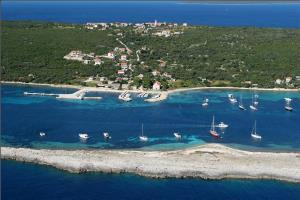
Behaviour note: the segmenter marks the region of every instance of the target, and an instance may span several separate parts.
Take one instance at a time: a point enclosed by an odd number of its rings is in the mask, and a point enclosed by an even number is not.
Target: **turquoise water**
[[[1,195],[2,199],[17,200],[22,199],[41,199],[45,200],[60,199],[66,200],[89,199],[89,200],[96,199],[142,199],[146,200],[151,199],[184,199],[227,200],[238,200],[236,199],[250,200],[254,199],[261,200],[280,200],[284,199],[291,200],[299,200],[300,188],[299,184],[295,184],[275,181],[259,180],[225,180],[211,181],[195,179],[150,179],[127,174],[117,175],[96,173],[80,174],[71,174],[48,167],[29,164],[23,164],[13,161],[2,161],[1,166],[2,177],[1,180],[2,190]]]
[[[159,103],[147,103],[133,94],[133,102],[122,102],[117,99],[118,94],[108,93],[90,93],[104,98],[100,101],[92,100],[58,100],[53,97],[37,96],[24,96],[23,92],[72,93],[75,89],[64,89],[45,87],[38,87],[3,85],[2,90],[1,111],[1,137],[2,145],[22,146],[36,148],[64,148],[68,149],[87,148],[132,148],[155,149],[163,150],[185,148],[207,143],[219,143],[246,149],[284,150],[300,150],[300,92],[269,92],[255,91],[259,96],[258,110],[254,112],[248,108],[252,100],[253,91],[225,90],[203,90],[175,93],[171,94],[167,100]],[[217,131],[222,135],[221,139],[212,138],[208,132],[214,114],[217,123],[222,121],[230,125],[227,129]],[[239,110],[237,106],[229,103],[227,96],[229,92],[238,97],[242,95],[244,104],[248,109],[244,111]],[[263,137],[261,141],[253,140],[250,135],[255,120],[257,120],[257,130]],[[292,105],[295,111],[289,112],[284,110],[284,97],[293,98]],[[139,142],[138,137],[141,133],[141,123],[144,123],[144,132],[149,138],[148,142]],[[87,132],[91,138],[86,141],[81,141],[77,135],[81,132]],[[110,132],[112,139],[106,142],[101,135],[106,131]],[[202,108],[201,103],[204,98],[209,98],[210,102],[208,108]],[[176,140],[172,134],[179,131],[184,137],[180,140]],[[39,131],[47,132],[45,137],[40,137]]]

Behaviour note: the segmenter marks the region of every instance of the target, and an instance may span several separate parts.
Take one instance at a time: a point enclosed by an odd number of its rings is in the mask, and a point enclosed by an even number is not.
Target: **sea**
[[[99,22],[129,22],[133,23],[153,21],[184,23],[195,25],[226,26],[245,26],[262,27],[285,28],[300,28],[300,3],[295,2],[283,3],[278,2],[274,3],[266,2],[248,3],[244,1],[227,4],[223,3],[209,3],[193,1],[128,1],[124,2],[120,1],[9,1],[2,1],[2,20],[34,20],[54,22],[76,23]]]
[[[147,103],[136,94],[132,94],[133,101],[128,102],[119,101],[117,93],[97,92],[89,93],[88,96],[101,96],[102,100],[58,100],[52,96],[26,96],[23,92],[48,93],[52,94],[71,93],[77,89],[58,88],[39,86],[19,86],[7,84],[1,84],[1,146],[59,149],[114,149],[173,150],[186,148],[209,143],[218,143],[241,149],[256,151],[261,150],[283,152],[288,151],[299,152],[300,148],[300,92],[288,92],[233,90],[214,90],[210,89],[172,93],[167,100],[155,103]],[[130,174],[120,174],[116,175],[99,173],[73,174],[49,167],[10,161],[2,160],[1,165],[2,199],[9,199],[284,199],[298,199],[300,192],[300,184],[268,180],[226,180],[174,179],[158,180],[141,177]],[[222,137],[217,139],[210,137],[209,132],[213,115],[218,123],[222,121],[230,126],[225,129],[217,129]],[[238,109],[238,104],[231,104],[228,100],[228,94],[232,94],[242,101],[247,110],[243,111]],[[257,123],[257,131],[262,137],[261,141],[250,138],[255,119]],[[294,109],[292,113],[284,110],[285,97],[293,98],[291,105]],[[140,142],[138,138],[141,133],[141,124],[144,124],[144,134],[150,138],[148,142]],[[255,94],[259,103],[257,111],[251,111],[249,107]],[[90,139],[83,141],[77,135],[82,132],[89,133]],[[106,142],[103,138],[102,132],[109,132],[112,138]],[[174,138],[173,132],[180,132],[183,137],[180,141]],[[210,99],[207,107],[202,107],[202,101],[206,98]],[[47,135],[42,137],[38,134],[42,131]]]
[[[148,103],[134,94],[132,102],[122,102],[117,99],[118,94],[110,93],[90,93],[89,96],[103,96],[101,101],[59,100],[49,96],[25,96],[23,92],[70,93],[76,89],[58,88],[39,86],[22,86],[1,84],[1,146],[59,149],[120,149],[167,150],[181,149],[209,143],[219,143],[236,148],[255,151],[300,152],[300,92],[251,91],[239,90],[203,90],[172,93],[166,101],[154,103]],[[214,180],[190,179],[151,179],[130,174],[107,174],[99,173],[73,174],[50,167],[13,161],[1,160],[1,199],[8,199],[148,199],[273,199],[300,199],[300,184],[269,180],[244,180],[236,179]],[[161,21],[181,23],[185,22],[192,25],[269,27],[276,28],[300,28],[300,3],[258,3],[254,4],[236,3],[229,4],[219,3],[190,3],[186,1],[168,2],[86,2],[80,1],[1,1],[2,20],[28,20],[69,23],[104,22],[130,22]],[[208,132],[214,115],[217,124],[223,122],[230,126],[225,129],[216,129],[223,136],[217,140],[211,137]],[[241,97],[247,111],[242,111],[228,101],[228,94],[233,94],[239,101]],[[257,132],[262,136],[262,140],[253,140],[250,135],[255,121],[257,122]],[[248,109],[254,95],[258,96],[258,110],[254,112]],[[285,97],[292,98],[293,112],[284,111]],[[145,143],[138,141],[143,123],[144,133],[150,140]],[[91,137],[86,141],[79,140],[78,134],[82,132],[87,132]],[[113,138],[106,142],[102,136],[102,132],[109,132]],[[177,131],[184,137],[177,141],[172,134]],[[202,101],[206,98],[210,99],[208,107],[202,107]],[[40,131],[47,133],[44,137],[39,136]]]

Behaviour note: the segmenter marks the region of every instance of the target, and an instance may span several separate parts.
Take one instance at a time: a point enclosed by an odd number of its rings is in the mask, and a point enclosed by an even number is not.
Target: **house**
[[[114,59],[115,57],[115,55],[113,51],[107,53],[107,58]]]
[[[122,54],[120,60],[126,61],[127,59],[127,55],[123,54],[123,56]]]
[[[276,84],[280,85],[283,81],[280,79],[276,79],[275,84]]]
[[[285,80],[286,84],[289,84],[291,82],[292,78],[293,77],[286,77]]]
[[[91,62],[92,61],[88,59],[84,59],[83,62],[85,64],[90,64]]]
[[[152,75],[155,76],[161,75],[160,74],[160,72],[156,70],[154,70],[153,72],[152,70]]]
[[[300,81],[300,76],[295,76],[295,79],[298,81]]]
[[[153,85],[153,90],[160,90],[161,88],[161,83],[158,81],[156,81]]]
[[[144,75],[143,74],[139,74],[137,77],[140,79],[143,79]]]
[[[102,64],[102,60],[100,58],[96,57],[94,60],[94,65],[101,65]]]
[[[118,69],[117,74],[122,75],[126,74],[125,73],[125,71],[123,70],[119,70]]]

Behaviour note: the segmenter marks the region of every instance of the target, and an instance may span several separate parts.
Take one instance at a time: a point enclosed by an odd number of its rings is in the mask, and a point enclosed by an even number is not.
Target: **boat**
[[[143,97],[142,95],[143,98],[147,98],[149,94],[148,93],[144,93]]]
[[[181,137],[182,137],[180,133],[174,133],[175,138],[177,139],[181,139]]]
[[[290,111],[294,110],[293,109],[290,105],[286,105],[285,108],[285,110]]]
[[[247,110],[246,109],[243,104],[242,101],[242,97],[240,97],[239,106],[238,105],[239,109],[243,110]]]
[[[46,135],[46,133],[45,132],[41,132],[38,134],[42,137]]]
[[[126,91],[122,93],[117,97],[121,100],[126,101],[127,101],[127,102],[132,100],[132,98],[130,98],[130,94]]]
[[[287,102],[291,102],[293,100],[290,98],[285,98],[283,99]]]
[[[202,106],[205,106],[203,107],[208,106],[209,99],[207,98],[206,97],[203,101]]]
[[[286,104],[284,108],[286,109],[284,110],[290,111],[294,110],[293,109],[290,104],[292,100],[291,98],[284,98],[286,102]]]
[[[84,140],[89,138],[88,134],[86,133],[80,133],[79,135],[80,139],[84,139]]]
[[[225,122],[220,122],[218,125],[219,128],[226,128],[230,125],[223,123]]]
[[[249,106],[251,110],[256,111],[257,109],[257,108],[254,103],[254,99],[252,95],[252,104]]]
[[[142,126],[142,133],[139,137],[140,141],[144,142],[148,141],[148,137],[146,136],[144,136],[143,131],[143,123]]]
[[[229,101],[234,104],[235,102],[236,104],[237,100],[233,95],[234,94],[228,94]]]
[[[214,115],[213,118],[211,128],[209,132],[213,137],[218,138],[221,136],[216,132],[215,128],[214,119]]]
[[[259,104],[258,99],[259,96],[256,94],[254,96],[254,105],[258,105]]]
[[[103,135],[104,139],[111,139],[111,137],[109,133],[108,132],[104,132]]]
[[[256,122],[255,120],[254,126],[251,133],[251,137],[255,139],[262,139],[262,135],[261,137],[258,133],[257,135],[256,128]]]

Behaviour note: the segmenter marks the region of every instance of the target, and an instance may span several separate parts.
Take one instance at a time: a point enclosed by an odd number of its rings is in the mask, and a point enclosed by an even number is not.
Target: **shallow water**
[[[2,145],[24,146],[35,148],[133,148],[156,149],[175,149],[195,146],[201,144],[214,142],[247,149],[286,150],[300,150],[300,130],[299,126],[300,116],[300,92],[277,92],[255,91],[259,96],[258,110],[254,112],[248,108],[252,100],[253,91],[225,90],[203,90],[174,93],[165,101],[157,103],[148,103],[133,95],[133,102],[122,102],[117,99],[118,94],[106,93],[94,93],[89,95],[103,96],[103,100],[58,100],[53,97],[37,96],[24,96],[23,92],[71,93],[75,89],[67,89],[44,87],[2,85],[1,118],[1,137]],[[218,124],[221,120],[230,126],[223,131],[218,128],[218,132],[222,135],[222,139],[214,139],[208,134],[213,114]],[[227,97],[228,93],[232,93],[237,97],[243,96],[243,103],[247,107],[247,111],[240,111],[237,106],[229,103]],[[253,140],[250,135],[255,120],[257,120],[257,130],[263,137],[261,141]],[[284,110],[284,96],[293,98],[292,105],[295,111],[289,112]],[[138,140],[141,130],[142,122],[144,126],[144,134],[149,137],[149,141],[145,143]],[[77,135],[81,132],[87,132],[91,138],[86,141],[81,141]],[[104,141],[102,134],[105,130],[111,133],[112,139],[108,141]],[[204,98],[209,98],[209,105],[206,109],[200,105]],[[179,131],[184,137],[180,140],[176,140],[172,134]],[[45,137],[38,136],[40,131],[47,132]]]

